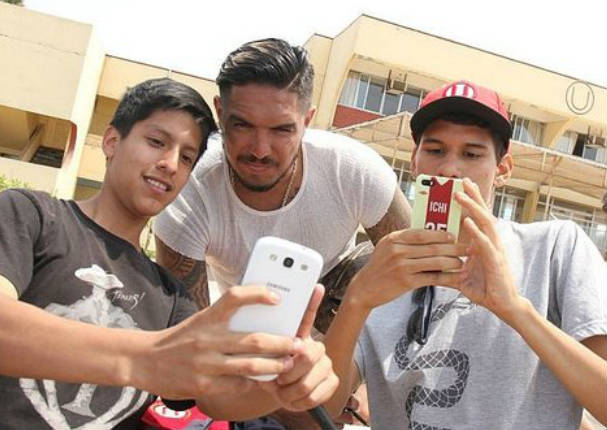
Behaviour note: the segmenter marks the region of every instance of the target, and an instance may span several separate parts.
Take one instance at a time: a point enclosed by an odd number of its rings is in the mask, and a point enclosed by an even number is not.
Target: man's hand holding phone
[[[435,285],[457,287],[461,276],[455,272],[462,268],[463,263],[459,257],[464,256],[466,252],[466,246],[457,243],[461,216],[461,208],[454,200],[453,194],[462,188],[462,181],[458,179],[424,175],[419,175],[416,182],[416,193],[413,212],[412,229],[393,232],[383,238],[378,244],[369,263],[357,274],[348,290],[352,290],[350,297],[356,295],[354,301],[364,309],[368,310],[388,302],[405,293],[421,287]]]
[[[463,228],[466,232],[469,239],[466,253],[468,257],[460,275],[461,284],[459,288],[462,293],[472,301],[490,310],[505,322],[514,326],[516,317],[526,305],[526,300],[520,296],[516,287],[505,256],[503,246],[496,228],[495,220],[481,195],[478,186],[468,179],[463,180],[464,187],[463,192],[456,193],[455,197],[468,215],[463,224]]]
[[[132,366],[136,385],[140,376],[142,381],[139,386],[166,399],[189,399],[201,396],[214,396],[237,392],[246,392],[256,387],[255,382],[243,376],[273,373],[281,373],[293,367],[292,355],[300,352],[301,346],[292,338],[261,333],[238,333],[228,330],[228,320],[240,307],[255,304],[262,304],[272,306],[279,302],[279,298],[265,286],[231,287],[214,305],[199,312],[175,326],[158,332],[152,332],[147,336],[145,346],[133,345],[133,348],[141,349],[140,360]]]
[[[325,348],[322,342],[314,341],[310,335],[316,314],[324,293],[324,286],[317,284],[314,288],[313,293],[297,333],[298,350],[293,356],[293,367],[283,370],[276,379],[259,383],[262,388],[272,394],[283,408],[293,411],[306,411],[328,400],[336,389],[339,381],[333,370],[331,361],[325,352]]]
[[[330,397],[337,387],[338,381],[322,343],[313,340],[310,335],[315,316],[324,294],[324,288],[320,285],[315,285],[322,269],[322,257],[316,251],[283,239],[272,237],[259,238],[253,249],[242,282],[243,284],[264,285],[280,297],[280,302],[270,306],[265,305],[243,306],[230,317],[229,328],[235,332],[260,332],[293,339],[297,350],[282,359],[290,360],[290,366],[279,372],[270,372],[260,375],[258,373],[247,375],[259,381],[258,385],[273,396],[281,407],[293,411],[304,411],[319,405]]]
[[[390,233],[380,240],[369,262],[353,279],[348,289],[344,300],[351,300],[356,307],[364,311],[369,311],[374,308],[389,302],[401,295],[418,288],[430,285],[437,285],[457,287],[460,279],[459,273],[453,271],[460,270],[463,264],[459,257],[465,255],[467,246],[455,243],[455,239],[450,232],[442,231],[420,230],[409,229]]]

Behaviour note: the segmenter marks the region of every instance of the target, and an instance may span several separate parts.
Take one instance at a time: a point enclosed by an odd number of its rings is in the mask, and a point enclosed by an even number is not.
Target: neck
[[[230,173],[231,178],[231,184],[238,198],[245,204],[253,209],[261,211],[271,211],[279,209],[289,203],[296,195],[301,185],[303,178],[303,161],[302,150],[301,148],[292,166],[290,166],[286,173],[271,189],[261,192],[253,191],[244,186],[235,176]],[[229,165],[227,169],[232,169]]]
[[[135,216],[126,208],[122,204],[119,200],[112,196],[110,191],[103,185],[101,191],[90,199],[75,202],[83,212],[96,223],[111,233],[131,243],[136,249],[140,249],[139,239],[142,231],[149,219],[148,217]]]

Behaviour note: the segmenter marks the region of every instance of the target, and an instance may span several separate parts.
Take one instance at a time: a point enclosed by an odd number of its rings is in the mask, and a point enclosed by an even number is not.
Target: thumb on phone
[[[316,315],[318,309],[320,305],[325,292],[324,286],[320,284],[316,284],[313,291],[309,302],[306,310],[304,314],[299,328],[297,333],[297,337],[301,338],[305,338],[310,336],[313,325]]]

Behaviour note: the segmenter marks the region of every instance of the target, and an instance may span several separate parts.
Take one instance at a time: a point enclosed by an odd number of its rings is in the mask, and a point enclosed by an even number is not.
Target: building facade
[[[395,171],[405,194],[411,199],[415,190],[408,174],[412,143],[408,121],[427,91],[454,80],[467,79],[495,89],[502,95],[512,116],[514,131],[512,150],[516,164],[513,177],[496,196],[494,211],[497,216],[522,222],[556,218],[572,219],[583,227],[603,253],[607,253],[607,220],[603,205],[607,181],[607,151],[605,145],[607,109],[607,89],[599,86],[385,21],[362,15],[335,37],[313,35],[305,44],[317,73],[312,101],[318,110],[312,126],[352,136],[366,143],[382,155]],[[103,178],[106,164],[100,146],[103,132],[126,88],[149,78],[169,77],[195,87],[209,103],[218,92],[213,80],[106,55],[92,26],[0,3],[0,64],[4,73],[0,83],[0,175],[15,179],[63,198],[84,198],[97,191]]]
[[[455,80],[466,79],[498,91],[506,103],[514,128],[512,150],[515,162],[513,176],[497,194],[494,204],[494,215],[521,222],[551,219],[572,219],[580,225],[607,256],[607,229],[604,197],[607,189],[607,151],[606,146],[607,92],[606,88],[452,41],[368,16],[362,15],[334,38],[314,34],[306,43],[317,72],[314,102],[318,110],[313,126],[349,135],[368,144],[381,154],[397,173],[402,189],[410,200],[414,195],[414,184],[410,181],[409,166],[413,145],[408,122],[428,91]]]

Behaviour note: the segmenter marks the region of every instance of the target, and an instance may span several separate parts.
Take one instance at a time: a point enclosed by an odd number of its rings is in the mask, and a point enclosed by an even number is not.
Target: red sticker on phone
[[[454,181],[450,179],[442,185],[435,177],[432,177],[429,193],[426,214],[426,223],[424,227],[425,229],[434,230],[441,230],[446,231],[447,229],[452,192]]]

